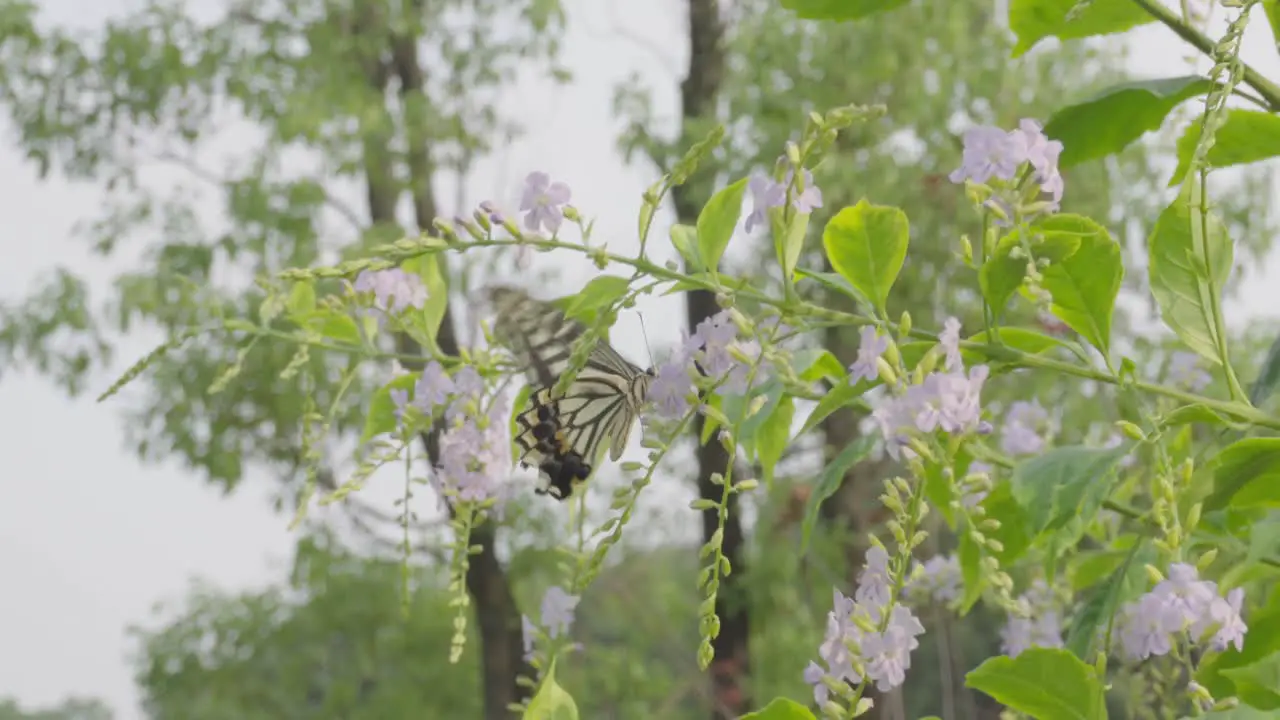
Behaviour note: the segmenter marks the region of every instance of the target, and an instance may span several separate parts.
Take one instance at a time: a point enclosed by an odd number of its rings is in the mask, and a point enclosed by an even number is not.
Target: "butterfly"
[[[555,395],[554,386],[570,365],[573,343],[587,330],[581,323],[570,319],[553,304],[533,298],[520,289],[504,286],[490,288],[489,299],[496,313],[494,327],[496,340],[508,346],[524,364],[532,389],[527,406],[516,417],[515,442],[520,449],[521,466],[536,466],[549,482],[539,493],[550,493],[562,500],[569,498],[575,485],[587,479],[608,446],[611,460],[619,460],[641,406],[645,403],[654,373],[634,365],[602,339],[592,349],[585,364],[563,394]]]

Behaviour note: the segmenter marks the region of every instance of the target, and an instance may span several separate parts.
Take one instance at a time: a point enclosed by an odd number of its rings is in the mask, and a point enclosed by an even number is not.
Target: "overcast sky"
[[[94,404],[92,397],[112,378],[98,377],[87,396],[70,400],[43,378],[7,373],[0,382],[0,438],[4,438],[3,501],[0,505],[0,695],[12,695],[29,705],[53,704],[70,693],[103,697],[123,720],[139,718],[124,634],[126,624],[148,622],[153,602],[180,599],[195,576],[231,591],[277,581],[292,549],[286,518],[273,514],[267,502],[271,481],[259,473],[227,499],[178,466],[142,466],[123,445],[118,406]],[[632,246],[638,197],[654,177],[646,168],[623,167],[614,150],[618,124],[610,116],[613,86],[635,69],[663,91],[655,98],[659,116],[673,117],[682,48],[664,62],[642,44],[619,38],[613,27],[625,26],[630,34],[670,47],[683,35],[683,19],[674,0],[661,0],[669,12],[606,9],[624,2],[573,2],[563,61],[576,74],[574,85],[556,89],[540,81],[523,81],[512,100],[528,121],[529,135],[480,169],[470,182],[467,205],[492,197],[513,207],[523,175],[539,168],[572,185],[575,205],[598,217],[598,237],[618,238],[617,250]],[[58,263],[69,264],[102,286],[115,269],[91,259],[71,233],[73,221],[91,215],[102,195],[94,188],[53,179],[37,183],[33,169],[11,148],[7,138],[0,145],[0,198],[4,198],[6,227],[0,266],[0,299],[20,298],[36,276]],[[44,0],[44,21],[91,28],[137,4],[120,0]],[[1153,28],[1136,33],[1135,75],[1165,75],[1178,50],[1166,32]],[[1246,57],[1274,78],[1280,75],[1260,13],[1246,41]],[[674,332],[657,318],[680,310],[674,299],[644,305],[650,343],[668,341]],[[1231,319],[1242,320],[1240,310],[1269,317],[1265,286],[1255,281],[1245,289]],[[647,355],[633,318],[624,317],[616,339],[622,350],[641,362]],[[118,360],[126,364],[150,350],[151,336],[121,343]]]

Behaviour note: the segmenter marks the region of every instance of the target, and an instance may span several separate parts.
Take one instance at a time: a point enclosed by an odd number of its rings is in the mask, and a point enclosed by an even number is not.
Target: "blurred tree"
[[[52,708],[39,710],[24,710],[14,699],[0,699],[0,720],[111,720],[114,716],[110,708],[99,700],[72,697]]]
[[[257,316],[263,296],[252,280],[288,267],[333,261],[363,246],[429,227],[437,214],[436,187],[448,179],[460,186],[470,164],[520,128],[495,105],[498,93],[522,67],[550,68],[563,18],[558,1],[456,0],[441,2],[370,0],[232,0],[212,22],[197,19],[181,1],[157,0],[86,37],[38,26],[33,2],[0,0],[0,98],[17,131],[17,145],[43,176],[56,170],[70,179],[96,182],[108,190],[107,210],[88,225],[88,239],[99,258],[117,257],[125,247],[132,267],[116,276],[105,298],[91,297],[85,280],[59,267],[24,300],[0,308],[0,365],[33,368],[52,377],[74,396],[107,363],[122,335],[157,328],[173,342],[126,398],[132,402],[124,424],[128,440],[145,461],[175,457],[231,492],[250,463],[266,466],[284,481],[278,503],[293,506],[307,460],[303,429],[311,414],[334,403],[345,360],[330,353],[315,358],[272,336],[241,343],[220,318]],[[480,627],[487,718],[497,719],[527,691],[515,683],[522,661],[519,614],[495,551],[493,528],[485,525],[471,538],[483,551],[472,559],[467,577]],[[338,440],[358,431],[369,391],[393,372],[390,360],[375,372],[355,377],[329,428]],[[348,504],[361,527],[375,527],[389,517],[354,498]],[[447,312],[437,342],[445,353],[457,352],[453,319]],[[212,219],[202,216],[200,190],[212,190],[223,211]],[[230,366],[239,376],[217,393],[207,392]],[[209,167],[210,155],[232,155],[222,174]],[[364,195],[363,210],[344,201],[344,195]],[[331,487],[336,468],[326,468],[318,476]]]

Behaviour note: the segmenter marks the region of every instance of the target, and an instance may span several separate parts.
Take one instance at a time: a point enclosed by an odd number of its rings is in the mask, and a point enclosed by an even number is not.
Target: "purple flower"
[[[821,190],[816,185],[809,170],[805,168],[802,172],[804,190],[797,192],[792,186],[794,171],[788,171],[784,180],[780,183],[761,173],[754,174],[748,182],[748,190],[752,198],[753,209],[746,219],[744,229],[748,234],[755,226],[767,222],[769,209],[781,207],[789,201],[791,206],[797,213],[810,214],[814,209],[823,207],[823,198]]]
[[[849,368],[851,382],[857,382],[860,378],[873,382],[879,377],[878,360],[888,347],[889,342],[887,337],[880,336],[875,326],[867,325],[862,328],[860,342],[856,360]]]
[[[864,660],[868,678],[874,680],[880,692],[887,692],[905,682],[906,670],[910,669],[910,652],[919,646],[916,636],[925,633],[924,627],[908,608],[897,604],[892,610],[888,627],[883,632],[866,634],[861,643],[860,654]]]
[[[753,203],[753,209],[746,219],[744,225],[745,232],[750,233],[756,225],[766,223],[768,210],[782,206],[785,201],[786,190],[784,185],[761,173],[756,173],[749,179],[747,189],[751,195]]]
[[[1244,636],[1248,628],[1242,619],[1241,612],[1244,590],[1238,587],[1230,590],[1225,600],[1215,597],[1209,608],[1208,626],[1217,626],[1217,631],[1211,641],[1211,647],[1217,651],[1224,651],[1230,646],[1234,646],[1238,652],[1243,650]],[[1203,634],[1204,628],[1199,634]]]
[[[445,405],[448,401],[449,397],[455,390],[454,382],[443,369],[439,362],[434,360],[425,366],[414,387],[414,405],[422,412],[427,415],[432,415],[437,407]]]
[[[815,703],[821,707],[826,704],[830,695],[830,691],[823,681],[825,674],[823,668],[814,661],[810,661],[803,673],[804,680],[807,684],[811,685],[813,690]]]
[[[799,213],[806,214],[811,213],[815,209],[823,207],[823,197],[821,191],[814,182],[811,172],[807,169],[803,169],[802,174],[804,190],[798,194],[792,188],[790,201],[793,208]],[[783,185],[790,188],[794,176],[794,171],[789,171]]]
[[[1046,440],[1039,434],[1049,421],[1048,413],[1035,401],[1016,401],[1010,407],[1005,419],[1005,424],[1002,431],[1001,447],[1004,452],[1010,455],[1033,454],[1042,452]]]
[[[985,183],[993,176],[1003,180],[1012,180],[1018,167],[1023,160],[1009,133],[997,127],[991,126],[977,126],[966,131],[963,138],[962,166],[951,173],[949,179],[955,183],[962,183],[969,179],[979,183]]]
[[[718,377],[731,370],[735,362],[728,350],[729,344],[736,339],[738,330],[731,320],[729,312],[725,310],[699,323],[694,334],[686,343],[686,350],[694,352],[701,350],[701,363],[703,371],[709,376]]]
[[[675,357],[659,366],[649,391],[649,398],[654,402],[659,415],[669,419],[675,419],[683,416],[689,409],[688,397],[695,389],[689,374],[686,359],[682,357]]]
[[[372,293],[374,297],[374,305],[385,312],[396,313],[401,312],[409,307],[422,308],[427,298],[427,291],[421,279],[416,275],[410,274],[399,268],[390,268],[376,271],[366,270],[360,272],[354,284],[355,291],[362,293]]]
[[[1168,375],[1169,381],[1176,385],[1185,387],[1194,392],[1201,392],[1212,380],[1211,376],[1199,366],[1199,356],[1193,353],[1180,351],[1172,354],[1169,363]]]
[[[950,602],[960,597],[962,577],[958,559],[955,555],[935,555],[921,565],[914,575],[912,580],[904,590],[917,597],[923,597],[942,604]]]
[[[486,200],[479,205],[479,209],[486,214],[488,218],[492,223],[500,225],[506,221],[501,212],[492,201]]]
[[[394,406],[394,414],[398,423],[402,422],[405,410],[409,403],[410,394],[408,389],[391,389],[389,394]]]
[[[826,636],[819,647],[819,657],[826,665],[826,669],[814,662],[805,668],[804,679],[813,687],[815,700],[821,704],[829,697],[822,679],[829,677],[838,681],[861,683],[862,677],[854,668],[855,662],[865,668],[868,679],[873,680],[881,691],[887,691],[902,684],[910,664],[910,652],[918,646],[917,636],[924,632],[924,628],[907,607],[893,603],[889,588],[888,555],[882,547],[874,546],[868,552],[854,600],[837,591],[833,590],[833,609],[828,615]],[[859,625],[877,625],[887,612],[888,620],[884,632],[865,632]]]
[[[1036,579],[1028,590],[1019,599],[1019,603],[1026,610],[1026,614],[1011,616],[1001,633],[1003,651],[1012,658],[1031,647],[1063,648],[1061,621],[1061,617],[1049,586],[1041,579]]]
[[[987,365],[979,365],[971,368],[967,376],[962,372],[930,373],[920,385],[909,386],[901,396],[887,398],[872,412],[872,418],[879,425],[889,454],[896,459],[900,456],[900,448],[906,444],[911,432],[932,433],[939,428],[950,435],[981,430],[981,418],[980,393],[988,373]]]
[[[545,592],[541,605],[541,617],[543,626],[547,628],[549,636],[554,638],[567,633],[574,619],[574,611],[579,601],[579,597],[567,594],[564,590],[557,586],[553,586]]]
[[[1034,172],[1034,179],[1041,189],[1052,197],[1052,208],[1056,209],[1064,193],[1064,182],[1058,167],[1058,160],[1063,148],[1062,143],[1045,136],[1039,123],[1032,119],[1022,119],[1017,130],[1007,132],[992,126],[977,126],[965,132],[961,167],[949,175],[952,182],[963,183],[966,179],[983,184],[993,177],[1008,181],[1014,179],[1019,166],[1025,162],[1030,164]]]
[[[1187,632],[1191,642],[1200,642],[1211,629],[1215,633],[1207,642],[1214,650],[1223,650],[1232,645],[1242,650],[1247,627],[1240,614],[1244,591],[1240,588],[1233,589],[1225,599],[1219,596],[1216,582],[1199,580],[1197,570],[1192,564],[1174,563],[1169,568],[1168,576],[1150,591],[1121,609],[1120,640],[1126,655],[1139,660],[1171,652],[1174,635]]]
[[[888,606],[892,598],[888,565],[889,558],[886,549],[875,544],[866,552],[864,567],[857,576],[858,584],[854,597],[856,603],[873,610],[872,615],[878,620],[879,616],[878,609]]]
[[[460,499],[478,501],[496,497],[500,480],[509,473],[511,463],[510,446],[510,430],[507,418],[507,403],[504,395],[493,399],[487,414],[480,418],[472,417],[468,410],[456,411],[461,404],[456,397],[446,416],[454,414],[440,440],[438,473],[445,489],[454,491]]]
[[[559,229],[563,220],[563,205],[570,201],[571,193],[570,189],[565,183],[557,181],[553,183],[547,173],[535,171],[530,173],[526,178],[519,210],[526,213],[524,218],[526,228],[536,232],[543,226],[554,235]]]
[[[944,323],[944,328],[939,337],[939,344],[943,349],[945,356],[944,369],[951,371],[956,370],[962,367],[962,359],[959,348],[961,324],[959,320],[950,316]]]
[[[1050,140],[1045,136],[1039,123],[1032,119],[1022,119],[1019,124],[1019,129],[1010,132],[1011,140],[1017,148],[1015,153],[1031,164],[1035,172],[1035,179],[1042,191],[1050,194],[1055,209],[1060,202],[1064,191],[1064,182],[1058,168],[1058,160],[1064,146],[1060,141]]]

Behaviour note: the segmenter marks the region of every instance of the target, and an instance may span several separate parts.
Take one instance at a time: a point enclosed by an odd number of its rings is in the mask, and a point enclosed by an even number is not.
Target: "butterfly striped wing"
[[[497,286],[490,289],[489,298],[495,312],[494,329],[496,339],[513,351],[526,364],[526,375],[532,384],[550,388],[568,367],[574,341],[586,331],[582,324],[568,318],[552,304],[532,298],[522,290],[506,286]]]

